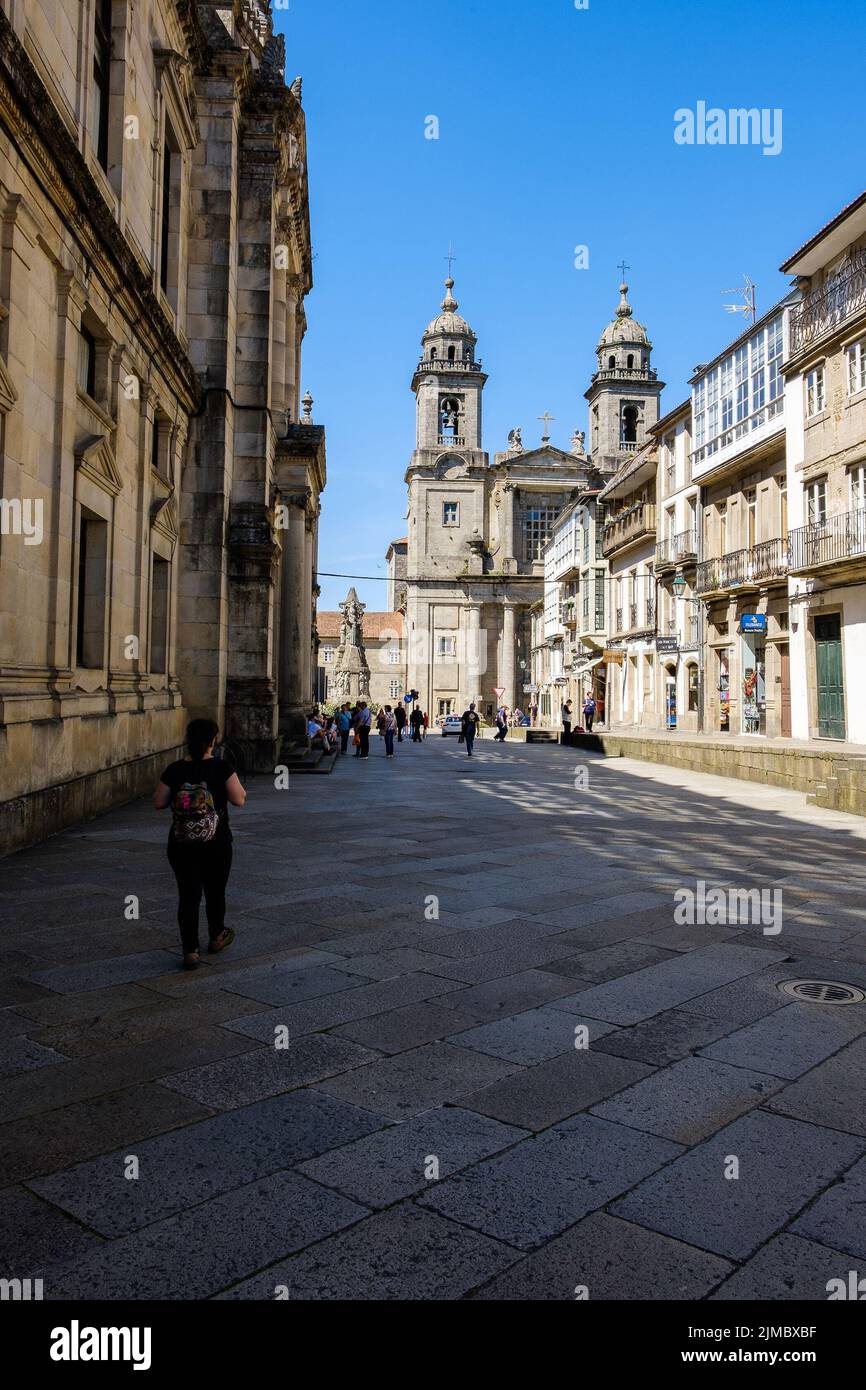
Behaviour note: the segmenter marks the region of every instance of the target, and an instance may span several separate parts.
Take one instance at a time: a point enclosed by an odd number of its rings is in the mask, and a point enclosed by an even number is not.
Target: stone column
[[[516,500],[516,490],[513,484],[505,484],[503,500],[504,520],[504,559],[516,559],[515,552],[515,535],[514,516]]]
[[[473,602],[463,609],[464,619],[464,629],[466,645],[465,664],[467,691],[467,703],[477,700],[480,707],[481,699],[481,680],[483,663],[481,659],[481,607],[479,603]]]
[[[313,606],[313,556],[314,552],[313,519],[308,512],[305,517],[304,552],[304,574],[302,595],[303,649],[304,665],[303,670],[304,698],[308,703],[312,701],[313,693],[312,642]]]
[[[515,632],[515,605],[506,599],[503,610],[503,626],[500,679],[499,683],[505,690],[501,701],[513,710],[515,702],[515,649],[516,645]]]
[[[285,738],[301,741],[306,739],[306,708],[308,700],[304,684],[304,653],[309,651],[309,630],[304,628],[304,606],[302,600],[305,578],[305,528],[307,497],[303,492],[282,497],[281,501],[288,508],[288,524],[283,533],[281,577],[279,684],[280,733]]]

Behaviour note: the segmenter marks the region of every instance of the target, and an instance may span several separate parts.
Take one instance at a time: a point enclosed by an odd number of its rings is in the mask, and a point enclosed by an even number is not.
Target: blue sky
[[[449,239],[455,245],[455,297],[478,335],[485,371],[485,446],[493,456],[516,424],[528,446],[540,439],[539,414],[553,414],[552,441],[566,448],[573,428],[586,428],[585,390],[595,364],[594,347],[618,300],[619,262],[625,257],[635,316],[649,327],[668,411],[686,395],[688,375],[738,333],[742,320],[724,312],[722,291],[752,276],[761,313],[787,290],[778,264],[863,189],[859,103],[852,88],[866,33],[861,7],[842,0],[754,0],[725,5],[599,0],[579,11],[572,0],[293,0],[274,16],[287,41],[287,78],[304,77],[316,282],[309,298],[302,385],[315,397],[314,418],[327,427],[328,477],[321,522],[319,570],[384,577],[386,544],[406,531],[405,471],[414,443],[414,402],[409,386],[423,331],[442,298]],[[782,109],[782,153],[767,157],[758,146],[676,145],[674,112],[701,102],[710,106]],[[371,608],[385,607],[385,583],[357,579],[358,593]],[[335,608],[350,581],[322,578],[321,608]],[[573,267],[577,245],[589,247],[589,269]],[[439,119],[439,140],[425,140],[425,117]]]

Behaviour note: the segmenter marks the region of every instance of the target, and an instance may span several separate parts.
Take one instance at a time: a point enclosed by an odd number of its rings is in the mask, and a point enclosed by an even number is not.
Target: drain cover
[[[866,1000],[866,993],[860,989],[837,981],[817,980],[790,980],[779,983],[778,987],[781,992],[797,999],[826,1004],[840,1005],[859,1003]]]

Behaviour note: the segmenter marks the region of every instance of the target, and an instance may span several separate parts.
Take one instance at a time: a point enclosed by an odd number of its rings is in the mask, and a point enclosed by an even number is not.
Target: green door
[[[815,618],[816,663],[818,700],[818,733],[820,737],[845,739],[845,724],[840,614],[834,614]]]

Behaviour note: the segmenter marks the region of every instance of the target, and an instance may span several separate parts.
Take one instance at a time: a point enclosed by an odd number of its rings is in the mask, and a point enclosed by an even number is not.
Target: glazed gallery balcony
[[[656,569],[660,571],[695,559],[697,554],[696,535],[695,530],[688,530],[658,542],[656,547],[655,564]]]
[[[805,573],[866,556],[866,509],[857,509],[792,530],[789,535],[790,570],[795,573]]]
[[[836,275],[827,280],[818,291],[807,294],[799,308],[791,316],[791,354],[797,353],[817,341],[866,305],[866,248],[861,248],[852,254],[842,265]]]
[[[785,579],[789,571],[787,539],[775,538],[752,547],[700,562],[697,567],[695,593],[704,596],[725,593],[738,588],[756,588],[771,581]]]
[[[656,508],[655,504],[640,501],[619,514],[606,523],[602,531],[601,546],[602,555],[606,557],[622,547],[649,535],[654,535],[656,530]]]

